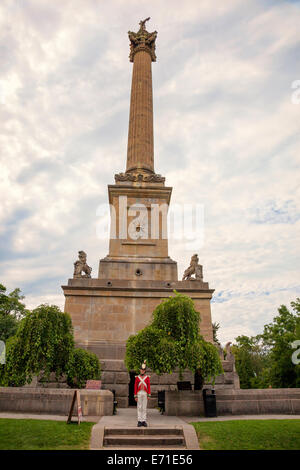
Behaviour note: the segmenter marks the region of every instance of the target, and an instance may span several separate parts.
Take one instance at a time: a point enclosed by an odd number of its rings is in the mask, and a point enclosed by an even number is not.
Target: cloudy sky
[[[114,174],[125,170],[132,63],[128,61],[129,47],[127,30],[137,30],[139,20],[151,16],[147,30],[157,30],[157,62],[153,65],[155,160],[155,171],[165,176],[167,186],[173,186],[172,202],[179,204],[200,203],[204,208],[204,239],[197,249],[204,272],[204,278],[215,291],[212,307],[213,320],[221,324],[220,338],[224,343],[240,334],[256,334],[273,318],[280,304],[288,304],[300,294],[299,266],[300,192],[299,167],[300,125],[300,73],[300,1],[234,0],[185,0],[135,1],[131,0],[2,0],[0,4],[0,101],[1,123],[0,133],[1,183],[0,230],[0,281],[10,289],[20,286],[30,308],[46,302],[64,306],[61,287],[73,273],[73,264],[80,248],[88,252],[88,262],[97,274],[99,260],[108,254],[108,240],[96,237],[97,207],[107,202],[107,185],[114,182]],[[170,256],[178,262],[180,279],[193,253],[182,240],[170,240]]]

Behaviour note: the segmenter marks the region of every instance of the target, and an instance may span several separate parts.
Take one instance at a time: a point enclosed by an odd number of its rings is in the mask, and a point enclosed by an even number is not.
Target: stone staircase
[[[103,449],[113,449],[111,448],[120,449],[149,449],[153,448],[162,449],[185,449],[186,445],[184,436],[183,429],[179,427],[154,427],[142,428],[126,427],[128,428],[120,427],[104,427],[103,444]]]

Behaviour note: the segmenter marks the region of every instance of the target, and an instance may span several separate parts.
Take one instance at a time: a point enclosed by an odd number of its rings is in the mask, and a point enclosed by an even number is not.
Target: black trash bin
[[[216,403],[216,399],[215,390],[203,389],[203,396],[205,415],[207,417],[217,417]]]

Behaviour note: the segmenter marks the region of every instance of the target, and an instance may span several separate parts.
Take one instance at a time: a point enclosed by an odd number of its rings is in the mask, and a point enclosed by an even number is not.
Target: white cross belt
[[[145,381],[147,377],[147,376],[143,378],[139,377],[140,382],[145,386],[146,389],[147,387],[145,383]]]

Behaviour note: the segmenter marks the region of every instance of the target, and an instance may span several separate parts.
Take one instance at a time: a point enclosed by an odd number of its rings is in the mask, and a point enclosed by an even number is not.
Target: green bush
[[[101,377],[101,366],[97,355],[84,349],[76,348],[73,352],[67,368],[67,382],[69,386],[77,388],[84,388],[87,380],[99,380]]]

